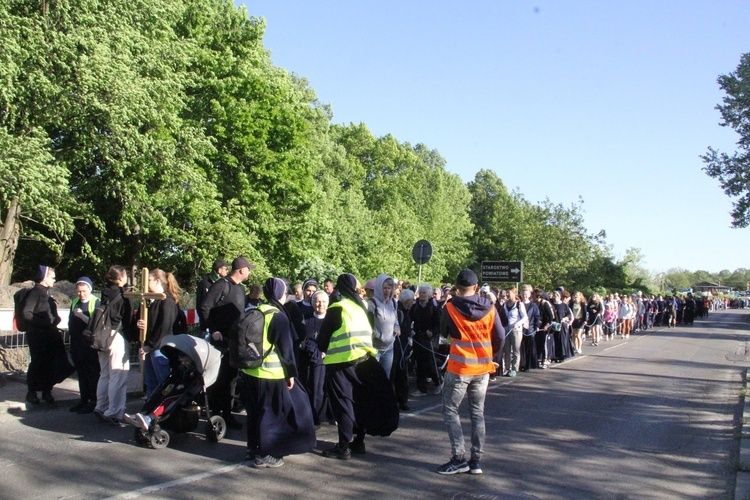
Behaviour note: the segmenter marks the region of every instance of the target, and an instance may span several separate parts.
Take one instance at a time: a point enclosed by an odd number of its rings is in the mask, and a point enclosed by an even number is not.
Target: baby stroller
[[[162,449],[168,446],[170,437],[166,430],[182,433],[194,431],[198,426],[202,408],[205,413],[205,435],[210,442],[217,442],[223,438],[226,432],[226,423],[220,415],[211,415],[206,393],[206,389],[216,381],[220,365],[221,353],[204,340],[186,334],[165,336],[160,351],[169,359],[170,373],[166,380],[155,389],[137,416],[139,422],[129,422],[136,426],[134,437],[136,443],[158,449]],[[135,420],[129,416],[125,419]]]

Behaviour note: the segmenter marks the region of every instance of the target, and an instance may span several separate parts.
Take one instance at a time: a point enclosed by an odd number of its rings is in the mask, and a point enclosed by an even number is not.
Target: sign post
[[[418,281],[420,285],[422,282],[422,265],[427,263],[431,259],[432,253],[432,247],[430,242],[426,240],[420,240],[415,244],[413,248],[412,255],[414,260],[419,266],[419,272]]]
[[[523,266],[522,261],[484,261],[481,265],[482,282],[491,282],[520,283],[523,279]]]

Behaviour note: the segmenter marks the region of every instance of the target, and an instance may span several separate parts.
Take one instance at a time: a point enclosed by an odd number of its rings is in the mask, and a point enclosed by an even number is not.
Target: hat
[[[364,289],[367,290],[375,290],[376,280],[374,279],[370,279],[372,280],[368,280],[364,286]]]
[[[91,279],[87,277],[84,276],[79,278],[78,279],[75,284],[77,285],[80,284],[84,284],[88,286],[90,290],[93,290],[93,283]]]
[[[490,293],[490,286],[487,284],[483,284],[480,290],[481,292],[486,293]]]
[[[302,287],[303,290],[307,289],[308,286],[314,286],[316,289],[320,287],[319,286],[317,279],[313,278],[309,278],[303,282]]]
[[[478,278],[476,274],[472,270],[468,269],[464,269],[459,273],[457,277],[456,284],[463,287],[467,287],[475,285],[478,283]]]
[[[240,256],[232,261],[232,269],[233,271],[241,269],[246,267],[250,270],[257,268],[253,265],[243,256]]]
[[[223,267],[228,267],[228,265],[226,261],[220,258],[216,260],[215,260],[212,267],[213,270],[216,271]]]

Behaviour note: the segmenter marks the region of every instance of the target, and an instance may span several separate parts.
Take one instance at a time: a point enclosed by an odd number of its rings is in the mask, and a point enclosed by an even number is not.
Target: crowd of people
[[[716,305],[692,296],[647,296],[642,293],[585,296],[581,291],[570,292],[561,286],[549,291],[523,284],[521,289],[479,285],[477,275],[467,268],[457,275],[455,285],[410,284],[383,273],[362,286],[354,275],[344,274],[321,284],[313,277],[293,287],[284,279],[270,278],[262,285],[244,286],[255,266],[240,255],[229,264],[220,258],[197,286],[196,307],[202,337],[223,354],[217,379],[206,391],[212,413],[221,415],[229,428],[241,429],[244,423],[235,417],[233,386],[239,382],[246,413],[248,458],[257,468],[280,467],[285,456],[308,452],[316,445],[315,430],[325,422],[338,426],[338,443],[322,451],[323,456],[347,460],[354,454],[366,454],[365,435],[389,436],[398,426],[399,411],[409,411],[409,399],[442,394],[443,417],[451,443],[451,460],[436,469],[440,474],[480,473],[484,439],[483,405],[488,383],[502,376],[515,377],[521,372],[549,367],[601,343],[651,328],[690,324]],[[149,271],[148,292],[165,295],[162,300],[143,301],[139,307],[148,307],[148,322],[141,321],[125,292],[127,277],[124,267],[114,265],[107,271],[101,301],[92,295],[93,281],[85,276],[78,279],[69,324],[72,358],[78,374],[81,400],[69,409],[82,414],[93,413],[100,421],[118,426],[124,423],[147,428],[160,418],[152,413],[125,414],[125,407],[131,343],[136,342],[144,361],[146,399],[170,374],[169,362],[160,349],[166,335],[187,333],[178,305],[183,290],[172,275],[159,269]],[[27,402],[40,405],[38,390],[47,403],[55,402],[51,392],[55,381],[48,372],[54,334],[60,317],[49,291],[55,281],[55,270],[41,265],[33,292],[23,308],[31,354]],[[232,328],[244,312],[254,308],[264,312],[264,346],[269,346],[260,366],[238,370],[230,365],[227,353]],[[87,346],[84,331],[98,306],[106,304],[111,316],[111,345],[99,353]],[[464,396],[469,398],[472,430],[471,449],[467,459],[458,408]],[[145,330],[145,341],[138,337]]]

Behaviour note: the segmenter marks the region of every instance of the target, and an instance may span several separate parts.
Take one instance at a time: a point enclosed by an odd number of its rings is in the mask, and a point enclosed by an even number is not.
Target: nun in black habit
[[[362,454],[366,453],[364,441],[365,434],[376,436],[388,436],[398,428],[399,411],[392,385],[383,369],[374,357],[376,351],[372,345],[372,336],[356,337],[359,352],[364,351],[368,353],[353,360],[335,363],[326,363],[326,392],[329,397],[331,407],[338,424],[338,444],[323,452],[324,456],[346,460],[351,457],[351,453]],[[357,278],[350,274],[343,274],[338,277],[336,288],[338,295],[332,294],[332,303],[321,326],[317,341],[320,351],[327,352],[332,334],[342,328],[342,307],[336,305],[340,301],[349,301],[355,305],[351,310],[357,315],[358,325],[370,325],[367,316],[367,308],[357,292]]]
[[[243,369],[242,374],[245,385],[245,394],[247,417],[248,458],[252,459],[256,468],[280,467],[283,463],[282,456],[309,452],[315,445],[316,439],[312,413],[308,396],[302,384],[296,383],[297,371],[294,355],[292,327],[283,307],[286,297],[286,284],[279,278],[268,278],[263,287],[263,292],[269,306],[279,311],[265,317],[268,322],[268,339],[271,343],[283,369],[283,378],[268,378],[262,375],[261,369]]]

